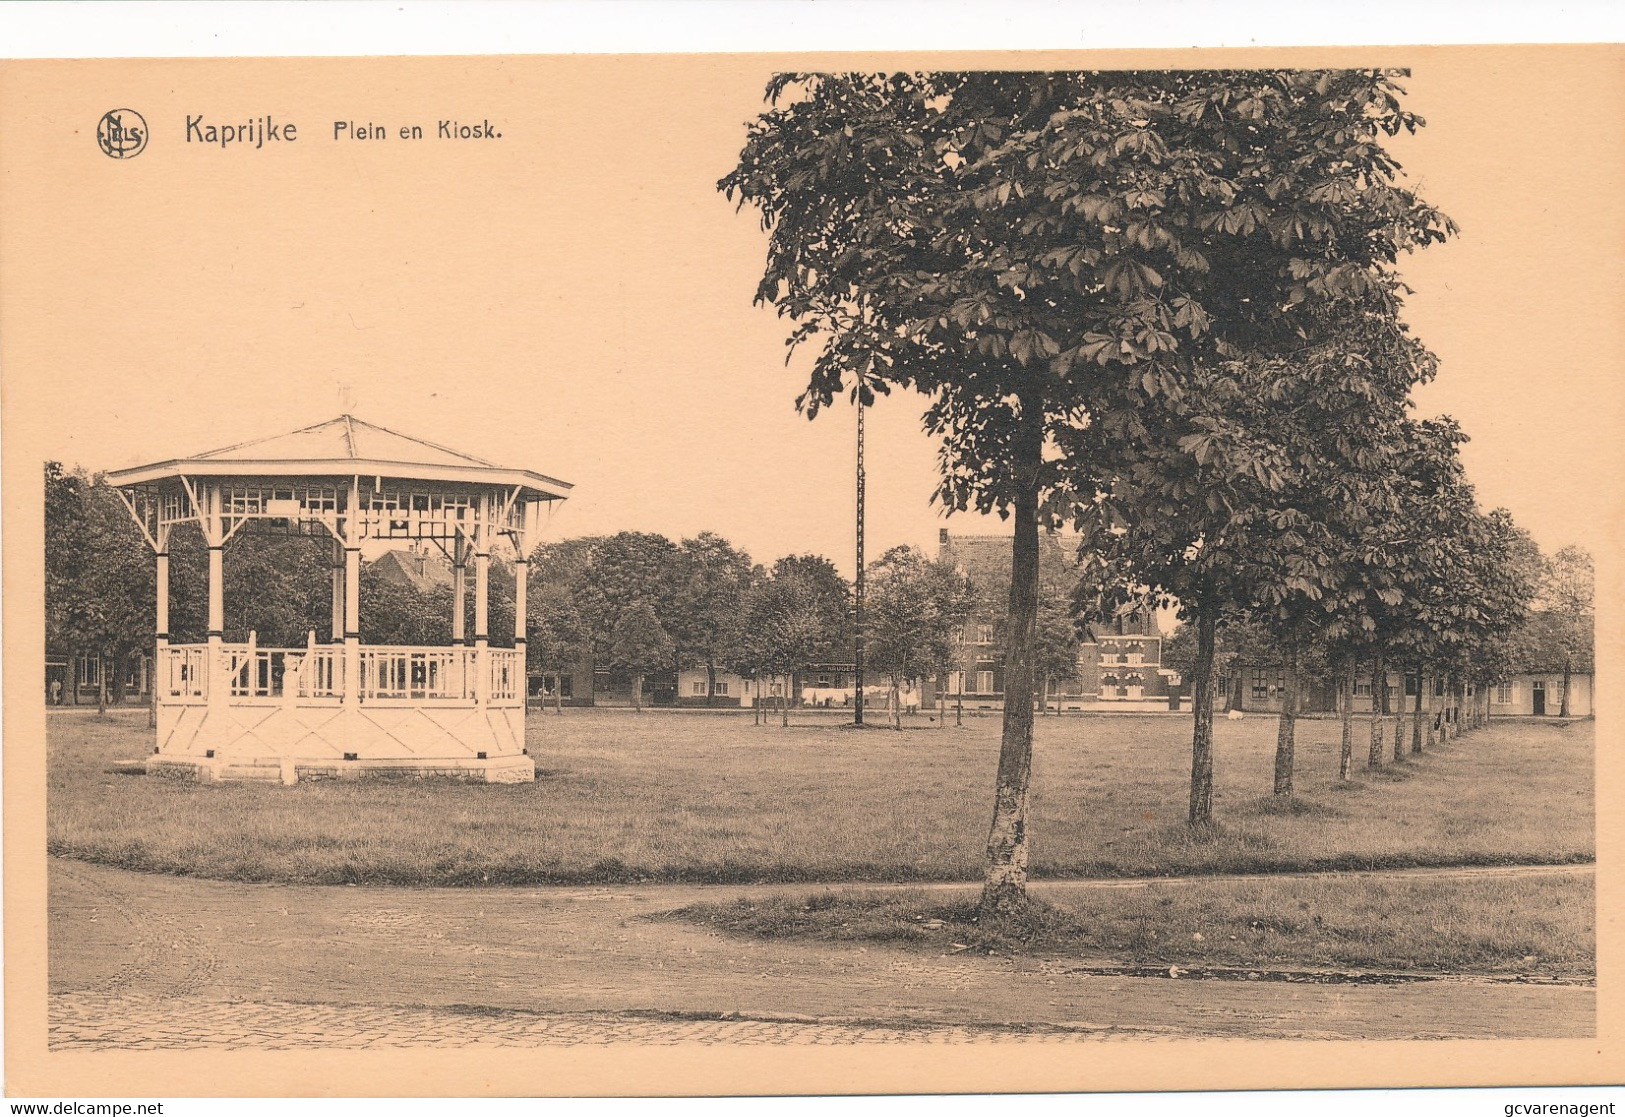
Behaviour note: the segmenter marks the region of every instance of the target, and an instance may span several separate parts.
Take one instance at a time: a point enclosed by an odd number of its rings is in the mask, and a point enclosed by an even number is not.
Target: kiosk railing
[[[158,702],[164,705],[206,705],[215,686],[230,705],[277,704],[341,705],[348,695],[345,646],[312,643],[303,648],[264,648],[252,642],[220,645],[218,672],[210,672],[210,647],[206,644],[170,644],[157,649]],[[357,650],[354,695],[359,702],[398,705],[522,705],[523,657],[516,649],[426,646],[362,645]]]

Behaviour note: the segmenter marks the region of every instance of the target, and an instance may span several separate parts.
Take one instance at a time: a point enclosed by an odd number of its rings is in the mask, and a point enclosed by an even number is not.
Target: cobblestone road
[[[902,1025],[833,1020],[690,1018],[672,1015],[631,1015],[619,1013],[543,1013],[448,1007],[308,1004],[267,1002],[185,1001],[140,995],[60,994],[51,997],[49,1043],[53,1050],[94,1049],[144,1050],[213,1048],[324,1049],[523,1047],[594,1044],[791,1044],[956,1043],[995,1035],[1005,1041],[1050,1042],[1146,1034],[1086,1025],[1041,1025],[1018,1030],[958,1025]]]

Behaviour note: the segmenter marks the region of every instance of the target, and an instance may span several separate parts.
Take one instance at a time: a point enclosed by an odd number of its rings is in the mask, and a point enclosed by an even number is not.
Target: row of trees
[[[1571,675],[1594,671],[1594,564],[1587,550],[1570,544],[1549,557],[1521,547],[1516,557],[1523,565],[1514,575],[1521,587],[1534,586],[1526,615],[1494,649],[1496,656],[1475,661],[1476,670],[1465,677],[1482,703],[1494,684],[1518,675],[1561,674],[1556,712],[1561,718],[1570,716]],[[1338,709],[1348,709],[1357,679],[1347,674],[1347,660],[1339,661],[1336,642],[1322,639],[1300,647],[1284,646],[1270,626],[1244,612],[1231,612],[1218,624],[1212,670],[1231,684],[1222,698],[1222,710],[1241,709],[1246,672],[1280,676],[1283,684],[1282,704],[1291,712],[1305,709],[1308,689],[1335,693]],[[1419,671],[1404,672],[1406,647],[1387,649],[1381,669],[1391,678],[1400,673],[1407,695],[1421,695],[1425,703],[1442,694],[1453,711],[1459,698],[1435,663],[1423,662]],[[1197,644],[1195,630],[1184,624],[1173,633],[1163,648],[1163,664],[1188,675],[1196,669]],[[1374,716],[1399,718],[1405,712],[1393,706],[1375,673],[1380,669],[1375,657],[1363,663]],[[1418,751],[1436,717],[1421,718],[1421,705],[1413,709],[1412,752]],[[1378,745],[1370,752],[1370,765],[1381,761],[1382,728],[1378,726]]]
[[[813,555],[786,555],[764,569],[723,538],[707,532],[675,544],[661,535],[626,532],[611,536],[572,539],[540,547],[532,559],[531,655],[534,666],[558,672],[588,661],[632,674],[634,701],[640,701],[643,674],[680,666],[704,666],[708,675],[707,695],[715,695],[717,671],[726,669],[747,678],[796,677],[812,664],[849,661],[853,645],[850,587],[827,558]],[[902,684],[942,674],[956,666],[962,628],[975,602],[973,590],[963,575],[909,547],[897,547],[870,564],[865,646],[867,662],[891,681],[894,712]]]
[[[1533,573],[1536,590],[1527,616],[1511,634],[1497,674],[1489,682],[1500,682],[1514,675],[1560,674],[1557,715],[1570,717],[1571,675],[1594,672],[1594,561],[1587,549],[1569,544],[1550,556],[1537,556]],[[1267,626],[1243,615],[1228,617],[1217,629],[1213,670],[1231,686],[1222,697],[1222,710],[1242,709],[1245,671],[1254,670],[1285,677],[1289,657]],[[1336,691],[1341,706],[1343,680],[1324,643],[1304,648],[1297,656],[1295,676],[1305,687]],[[1194,630],[1182,624],[1163,645],[1163,664],[1186,674],[1194,670],[1196,650]],[[1307,696],[1300,690],[1297,707],[1303,709]],[[1395,656],[1389,655],[1390,676]]]
[[[843,393],[861,402],[898,387],[924,394],[926,428],[941,437],[941,503],[1014,519],[1005,673],[1007,696],[1032,691],[1038,669],[1039,532],[1070,525],[1083,535],[1077,618],[1102,618],[1132,594],[1175,606],[1195,634],[1190,823],[1209,826],[1212,812],[1212,689],[1218,630],[1237,618],[1263,627],[1284,652],[1290,679],[1310,656],[1325,655],[1348,681],[1363,665],[1443,674],[1453,688],[1500,674],[1535,589],[1535,549],[1503,510],[1481,511],[1461,470],[1455,422],[1414,416],[1411,391],[1436,373],[1436,361],[1402,321],[1401,255],[1451,237],[1454,225],[1407,187],[1383,140],[1424,123],[1402,106],[1402,71],[1246,71],[780,74],[721,191],[758,212],[769,240],[758,297],[793,322],[787,343],[818,347],[799,405],[812,417]],[[1006,702],[982,907],[993,914],[1025,907],[1033,705]],[[1292,793],[1291,701],[1281,729],[1275,788]]]

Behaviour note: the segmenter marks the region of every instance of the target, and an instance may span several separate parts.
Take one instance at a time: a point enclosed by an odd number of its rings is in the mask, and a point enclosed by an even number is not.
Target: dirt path
[[[52,1043],[71,1046],[340,1046],[360,1035],[368,1046],[441,1042],[582,1043],[621,1034],[637,1020],[645,1042],[671,1036],[722,1042],[832,1042],[831,1035],[982,1034],[991,1029],[1057,1037],[1126,1034],[1336,1038],[1586,1036],[1595,1031],[1595,988],[1462,980],[1382,986],[1150,979],[1084,971],[1076,961],[931,955],[806,943],[740,941],[697,927],[643,918],[682,905],[783,888],[672,885],[472,891],[239,884],[147,875],[52,858],[50,888]],[[1050,882],[1034,889],[1121,886],[1124,882]],[[724,1020],[741,1026],[706,1033],[690,1034]],[[260,1023],[244,1032],[246,1015]]]

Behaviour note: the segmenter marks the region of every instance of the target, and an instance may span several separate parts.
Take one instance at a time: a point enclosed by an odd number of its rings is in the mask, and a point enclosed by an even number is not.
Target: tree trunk
[[[1393,758],[1395,762],[1402,762],[1405,756],[1404,707],[1404,696],[1403,692],[1404,678],[1404,670],[1402,665],[1399,669],[1400,683],[1393,708],[1391,712],[1393,717]]]
[[[1041,416],[1024,414],[1013,463],[1017,480],[1008,613],[1002,737],[996,780],[995,804],[987,844],[988,865],[980,907],[985,916],[1025,911],[1027,904],[1026,882],[1029,851],[1027,820],[1034,723],[1032,698],[1038,604],[1038,504],[1042,441]],[[1033,405],[1023,402],[1024,412]]]
[[[640,713],[642,712],[642,705],[641,701],[643,677],[642,673],[636,673],[633,677],[633,702],[635,710]]]
[[[1213,784],[1212,754],[1213,714],[1212,695],[1216,616],[1210,608],[1202,607],[1197,614],[1197,651],[1194,664],[1193,695],[1193,729],[1192,762],[1188,820],[1192,826],[1211,823]]]
[[[714,659],[708,656],[707,663],[707,688],[706,703],[707,707],[713,707],[716,688],[716,667]]]
[[[112,704],[123,706],[127,699],[126,681],[128,673],[128,654],[120,652],[113,657],[113,683],[110,696]]]
[[[789,672],[785,675],[781,703],[781,728],[789,728],[789,710],[790,694],[793,682],[793,672]]]
[[[1289,645],[1286,650],[1282,703],[1279,720],[1274,771],[1273,791],[1276,796],[1290,797],[1293,793],[1293,776],[1295,745],[1295,721],[1297,710],[1298,677],[1297,670],[1297,653],[1295,647]]]
[[[157,725],[157,709],[158,691],[156,675],[156,660],[153,669],[149,674],[148,697],[148,728],[156,730]]]
[[[105,716],[108,704],[107,669],[106,657],[100,654],[97,659],[98,667],[98,715]]]
[[[1570,690],[1572,670],[1572,656],[1566,652],[1564,660],[1559,716],[1566,719],[1570,716]]]
[[[893,708],[893,724],[896,731],[902,731],[902,707],[899,678],[894,673],[891,677],[891,687],[889,699]]]
[[[1422,669],[1419,665],[1415,671],[1414,676],[1417,690],[1412,719],[1411,750],[1413,754],[1421,754],[1423,750],[1423,724],[1424,678]]]
[[[1345,674],[1340,686],[1341,694],[1341,739],[1339,769],[1339,779],[1346,781],[1352,777],[1353,704],[1354,692],[1357,675],[1357,657],[1351,654],[1346,657]]]
[[[557,672],[554,677],[555,711],[557,715],[562,715],[562,672]]]
[[[1370,744],[1368,759],[1368,768],[1376,768],[1381,766],[1383,761],[1383,731],[1382,718],[1386,697],[1386,668],[1383,658],[1379,652],[1374,658],[1371,676],[1372,680]]]
[[[1436,683],[1436,671],[1430,670],[1424,675],[1425,685],[1427,689],[1424,724],[1424,747],[1431,750],[1438,742],[1436,731],[1435,721],[1437,714],[1434,691]]]
[[[941,685],[945,680],[939,675],[937,694],[937,723],[939,729],[945,728],[946,708],[946,697],[945,688]]]
[[[964,671],[956,672],[958,676],[958,684],[956,688],[956,727],[962,727],[963,723],[963,691]]]

